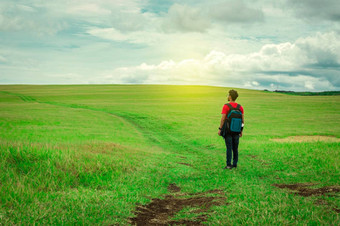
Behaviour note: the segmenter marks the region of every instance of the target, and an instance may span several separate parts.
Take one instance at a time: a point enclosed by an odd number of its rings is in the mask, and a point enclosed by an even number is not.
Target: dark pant
[[[233,152],[233,166],[237,166],[238,158],[238,151],[239,139],[239,135],[231,135],[227,134],[225,138],[225,143],[227,148],[226,157],[227,161],[227,166],[231,166],[232,150]]]

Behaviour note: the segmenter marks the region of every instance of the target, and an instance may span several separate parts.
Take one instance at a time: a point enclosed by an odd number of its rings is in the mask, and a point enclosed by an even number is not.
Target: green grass
[[[328,135],[340,138],[340,96],[299,96],[240,89],[238,102],[245,108],[245,133],[240,141],[238,170],[222,171],[225,163],[225,141],[217,135],[221,112],[229,88],[202,86],[132,85],[48,85],[44,86],[22,85],[2,85],[0,91],[0,223],[5,224],[115,224],[126,225],[133,216],[137,204],[147,204],[153,198],[161,198],[168,194],[167,187],[170,183],[175,183],[186,193],[191,193],[219,189],[224,190],[228,204],[211,208],[214,212],[208,219],[208,224],[329,224],[340,225],[339,215],[333,208],[340,208],[339,196],[303,197],[271,185],[275,183],[318,183],[317,187],[339,185],[340,142],[284,143],[273,142],[271,138],[301,135]],[[326,200],[330,205],[317,205],[313,202],[321,198]],[[191,218],[192,214],[179,212],[177,216]],[[194,167],[178,164],[183,161]],[[248,155],[257,155],[255,159]]]

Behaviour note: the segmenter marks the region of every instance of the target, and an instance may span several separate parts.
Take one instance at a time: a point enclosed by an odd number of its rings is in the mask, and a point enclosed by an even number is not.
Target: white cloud
[[[207,30],[211,26],[209,18],[204,15],[201,9],[191,7],[186,5],[175,4],[170,7],[168,14],[164,19],[162,26],[165,31],[169,31],[196,32],[203,32]]]
[[[292,8],[295,12],[297,17],[299,17],[304,18],[308,20],[313,19],[314,21],[322,19],[324,20],[328,20],[338,22],[340,22],[340,5],[338,0],[322,0],[324,1],[316,0],[306,0],[302,1],[290,0],[287,3],[289,7],[293,7]]]
[[[0,55],[0,63],[5,63],[9,61],[4,57],[5,56]]]
[[[314,83],[311,81],[305,81],[305,88],[309,89],[310,90],[314,90]]]
[[[113,1],[109,0],[100,0],[96,1],[88,0],[80,1],[65,1],[64,7],[60,8],[56,10],[58,14],[64,15],[74,20],[75,19],[81,22],[86,22],[92,25],[113,28],[122,32],[140,31],[148,27],[148,25],[154,21],[153,14],[147,13],[142,11],[143,6],[145,6],[146,2],[145,0],[117,0]],[[48,2],[47,7],[53,11],[54,9]]]
[[[260,84],[256,81],[252,81],[252,83],[251,84],[255,86],[259,86]]]
[[[148,13],[141,13],[141,9],[146,1],[132,0],[127,0],[123,1],[119,0],[112,1],[108,0],[99,0],[94,2],[90,0],[76,1],[63,0],[53,1],[34,1],[29,3],[24,1],[7,1],[0,2],[0,30],[7,31],[23,31],[46,35],[53,35],[71,26],[81,25],[86,23],[97,26],[111,26],[122,31],[139,30],[143,28],[145,24],[153,20]]]
[[[242,0],[233,0],[229,1],[226,1],[212,5],[209,9],[209,16],[214,19],[227,23],[249,23],[260,22],[264,20],[264,15],[261,9],[252,8],[245,4],[246,3]]]
[[[16,2],[2,2],[0,5],[0,31],[22,31],[34,33],[40,35],[52,35],[63,29],[67,27],[66,21],[56,19],[51,15],[45,11],[31,6],[20,4],[16,4]]]
[[[37,12],[35,11],[37,10],[32,7],[26,5],[20,4],[15,5],[17,6],[17,8],[23,11],[32,12]]]
[[[88,30],[87,33],[92,35],[98,37],[109,40],[120,41],[131,41],[130,37],[128,35],[124,34],[117,30],[113,28],[92,28]]]
[[[335,83],[333,78],[340,76],[339,71],[332,72],[329,76],[317,73],[323,73],[324,69],[317,70],[309,68],[308,65],[318,64],[325,51],[334,54],[338,63],[340,59],[340,42],[337,34],[332,32],[327,34],[318,34],[312,37],[302,38],[293,43],[286,43],[265,45],[257,52],[242,55],[240,54],[227,54],[217,51],[212,51],[202,59],[188,59],[177,62],[171,61],[163,61],[158,64],[142,64],[138,66],[119,68],[113,71],[110,75],[106,77],[108,81],[117,82],[156,83],[189,84],[231,85],[256,88],[272,88],[277,84],[287,89],[304,90],[302,89],[315,90],[319,90],[340,87],[340,84]]]
[[[161,38],[161,34],[160,34],[153,32],[136,31],[130,32],[122,32],[114,28],[89,28],[86,33],[90,34],[90,35],[104,39],[109,40],[120,42],[125,42],[139,44],[144,44],[151,45],[157,43],[157,41]]]
[[[319,33],[313,37],[301,38],[296,41],[296,46],[303,51],[305,55],[309,57],[309,62],[305,62],[312,64],[326,67],[327,66],[335,66],[340,64],[340,33],[330,32],[325,34]]]
[[[251,2],[242,0],[199,1],[171,2],[140,0],[91,0],[73,1],[65,0],[51,1],[1,0],[0,5],[0,74],[9,80],[18,81],[28,70],[36,75],[34,82],[38,81],[39,73],[43,82],[45,77],[56,82],[68,80],[73,83],[81,79],[85,82],[99,83],[104,82],[131,83],[198,84],[246,86],[259,89],[263,88],[308,89],[312,90],[340,88],[340,61],[339,32],[339,23],[335,23],[338,13],[337,0],[328,0],[324,3],[315,0],[301,1],[276,1],[264,0]],[[291,15],[296,12],[305,19],[316,18],[312,24]],[[83,78],[76,78],[76,74],[83,75]],[[64,73],[68,78],[61,78]]]
[[[78,4],[67,8],[66,12],[69,14],[79,15],[84,16],[97,16],[110,15],[111,13],[111,11],[105,8],[104,8],[97,4],[93,3],[84,3],[82,4]]]
[[[189,5],[175,4],[170,7],[168,12],[162,20],[162,27],[164,31],[169,32],[205,32],[212,27],[214,23],[218,23],[222,22],[223,24],[246,23],[262,22],[264,19],[264,15],[261,9],[258,9],[250,7],[242,0],[229,0],[231,1],[226,1],[209,5],[210,6],[202,5],[198,5],[194,7]]]

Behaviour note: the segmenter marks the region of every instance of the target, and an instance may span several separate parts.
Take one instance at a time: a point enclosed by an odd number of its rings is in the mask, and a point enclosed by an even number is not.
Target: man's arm
[[[222,114],[222,115],[219,128],[220,128],[222,128],[225,120],[226,118],[226,114]],[[219,135],[221,136],[221,130],[219,129],[218,134]]]
[[[244,136],[243,135],[243,131],[244,121],[244,114],[242,114],[242,131],[241,129],[240,137]]]

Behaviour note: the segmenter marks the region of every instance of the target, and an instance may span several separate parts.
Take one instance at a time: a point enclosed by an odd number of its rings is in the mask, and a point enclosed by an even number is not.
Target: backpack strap
[[[229,109],[227,113],[227,120],[229,116],[229,113],[235,108],[229,103],[225,104],[229,107]]]
[[[230,103],[225,104],[229,107],[229,111],[235,109],[236,110],[240,110],[241,106],[240,104],[236,104],[238,105],[234,108]]]
[[[229,103],[225,104],[229,107],[229,111],[230,111],[235,108]]]

